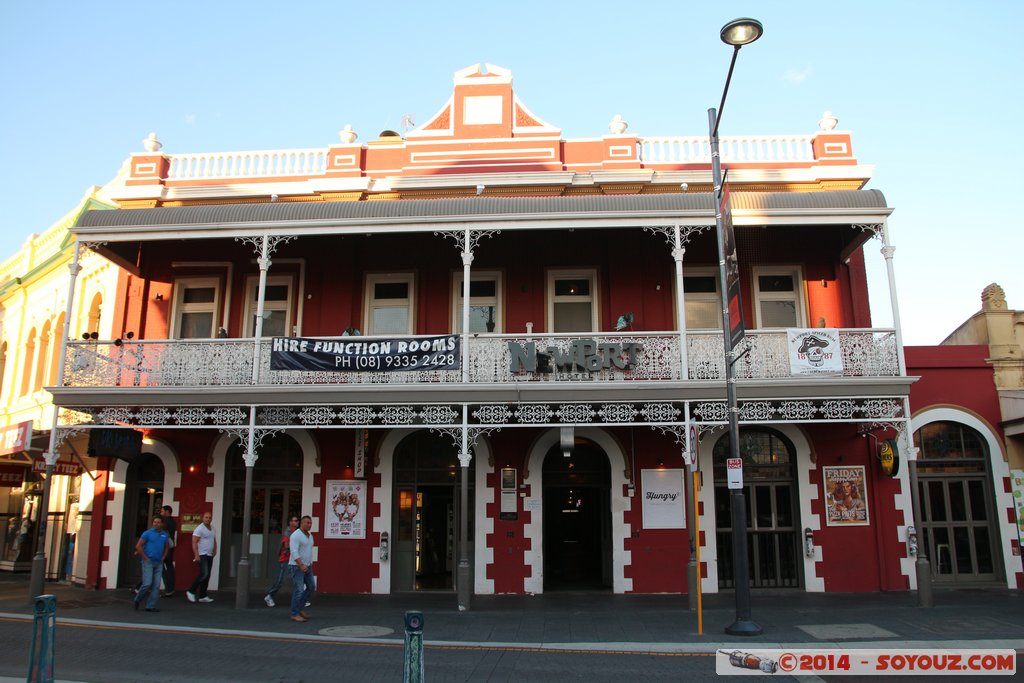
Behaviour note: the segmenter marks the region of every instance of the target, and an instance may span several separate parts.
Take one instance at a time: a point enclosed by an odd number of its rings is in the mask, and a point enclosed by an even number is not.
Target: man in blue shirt
[[[159,596],[163,567],[163,563],[168,551],[169,537],[163,529],[163,522],[161,516],[155,515],[152,521],[152,527],[142,534],[135,547],[135,554],[140,557],[142,569],[142,583],[133,601],[133,609],[138,610],[140,603],[148,595],[148,599],[146,607],[146,612],[157,612],[156,603]]]

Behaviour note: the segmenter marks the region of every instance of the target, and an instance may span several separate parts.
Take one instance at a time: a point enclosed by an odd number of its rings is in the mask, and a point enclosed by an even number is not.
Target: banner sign
[[[1010,474],[1012,495],[1014,504],[1019,540],[1019,547],[1024,545],[1024,470],[1018,469],[1011,469]]]
[[[732,217],[729,186],[725,183],[724,178],[719,198],[718,212],[721,217],[722,236],[726,269],[726,291],[728,295],[728,306],[729,310],[731,347],[735,348],[743,339],[745,332],[740,295],[740,280],[734,227]]]
[[[82,468],[79,463],[71,461],[64,461],[58,460],[53,467],[53,474],[60,475],[79,476],[82,472]],[[34,472],[46,472],[46,463],[44,459],[34,459],[32,465]]]
[[[300,371],[353,372],[369,371],[378,372],[428,370],[458,370],[461,366],[460,338],[457,334],[432,337],[379,338],[344,337],[335,339],[276,337],[272,338],[271,361],[271,370]]]
[[[0,487],[19,487],[23,485],[25,479],[26,467],[15,465],[0,465]]]
[[[27,421],[0,429],[0,455],[4,455],[23,452],[28,450],[32,434],[33,421]]]
[[[686,509],[683,491],[683,483],[684,469],[645,469],[641,471],[642,501],[642,520],[644,529],[681,529],[686,527]]]
[[[367,485],[366,481],[344,480],[328,480],[326,488],[327,499],[326,514],[326,525],[324,531],[324,539],[365,539],[365,529]]]
[[[816,328],[814,329],[787,329],[791,374],[795,376],[806,375],[843,375],[842,355],[839,343],[839,330],[834,328]]]
[[[823,485],[825,490],[826,512],[826,521],[828,526],[868,526],[869,518],[865,466],[823,466]]]

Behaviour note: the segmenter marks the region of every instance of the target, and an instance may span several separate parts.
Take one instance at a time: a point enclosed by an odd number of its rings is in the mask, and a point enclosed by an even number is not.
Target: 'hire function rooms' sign
[[[383,338],[346,337],[329,339],[273,337],[270,363],[272,370],[350,372],[370,371],[379,372],[425,370],[456,370],[460,368],[460,338],[456,335],[429,337]]]

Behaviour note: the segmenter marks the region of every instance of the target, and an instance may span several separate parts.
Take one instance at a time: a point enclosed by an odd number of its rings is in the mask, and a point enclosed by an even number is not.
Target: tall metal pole
[[[47,451],[43,454],[46,465],[45,475],[38,514],[36,551],[33,557],[31,568],[29,598],[30,602],[43,593],[46,569],[46,537],[49,500],[54,468],[59,456],[57,438],[59,407],[54,403]],[[61,332],[61,350],[55,386],[62,386],[64,381],[66,352],[73,309],[74,295],[77,279],[80,269],[80,242],[76,239],[74,243],[71,262],[69,266],[70,278],[64,321]]]
[[[727,284],[727,259],[721,197],[723,192],[718,133],[718,117],[715,109],[711,107],[708,111],[716,219],[717,242],[719,261],[719,282],[723,312],[723,335],[729,435],[730,458],[740,458],[739,443],[738,409],[733,362],[734,354],[732,346],[729,295]],[[747,524],[744,488],[730,489],[732,523],[731,527],[736,620],[724,630],[732,635],[760,635],[764,630],[751,619],[750,593],[747,542]],[[732,61],[734,65],[738,49],[735,49]],[[728,72],[731,80],[732,63]],[[725,86],[727,93],[729,78]]]

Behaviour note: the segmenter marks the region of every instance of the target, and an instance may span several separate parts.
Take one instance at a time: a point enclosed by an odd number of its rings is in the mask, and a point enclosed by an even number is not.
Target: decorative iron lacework
[[[671,427],[683,424],[685,402],[635,402],[610,402],[485,404],[469,405],[469,428],[487,430],[509,427],[572,425],[616,426],[628,424]],[[310,427],[370,427],[421,426],[439,428],[461,428],[461,404],[391,405],[372,405],[318,405],[295,408],[287,406],[263,406],[258,408],[259,428]],[[903,400],[891,398],[838,399],[766,399],[739,401],[739,421],[744,424],[811,422],[870,422],[900,426],[906,421]],[[149,407],[104,406],[61,409],[61,425],[163,427],[203,427],[247,429],[248,409],[237,406],[205,406]],[[705,425],[721,424],[728,421],[726,401],[692,401],[690,405],[693,422]]]

